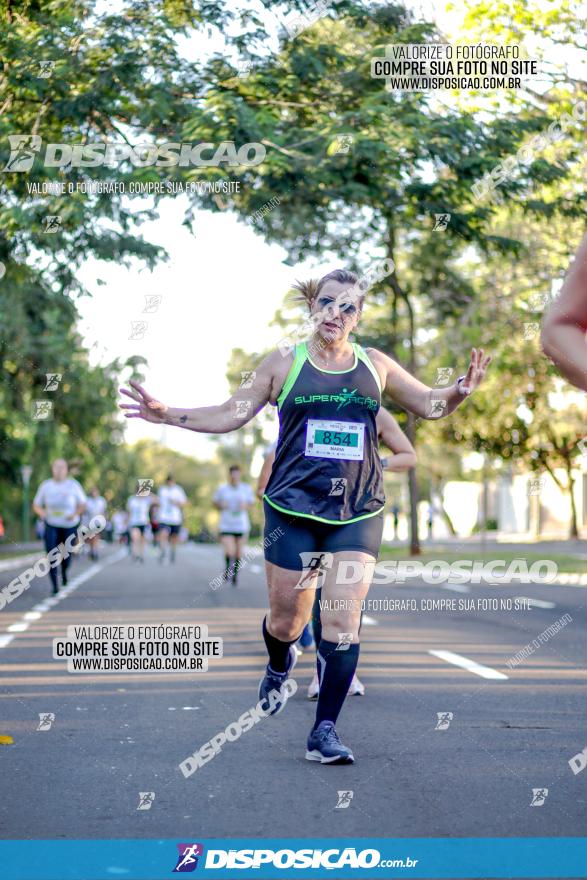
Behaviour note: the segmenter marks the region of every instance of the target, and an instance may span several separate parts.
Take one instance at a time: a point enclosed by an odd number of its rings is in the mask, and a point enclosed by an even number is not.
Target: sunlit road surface
[[[180,548],[176,565],[160,565],[152,551],[143,566],[109,548],[96,567],[77,559],[71,571],[72,589],[60,602],[50,604],[48,578],[33,581],[29,590],[0,612],[0,735],[12,737],[14,743],[0,745],[2,791],[0,822],[4,838],[51,838],[362,837],[583,836],[587,811],[587,769],[574,774],[568,761],[587,747],[585,700],[587,645],[586,588],[516,584],[505,587],[472,587],[460,591],[422,584],[372,587],[371,599],[454,599],[527,597],[535,601],[527,611],[367,611],[359,669],[367,695],[348,699],[337,727],[343,740],[354,747],[355,765],[329,768],[304,760],[305,742],[316,707],[305,698],[315,659],[311,649],[299,659],[294,676],[299,689],[280,716],[261,720],[186,779],[178,765],[257,703],[257,686],[267,659],[259,631],[267,600],[261,559],[247,563],[237,589],[228,584],[214,591],[208,583],[219,574],[222,557],[218,546],[192,545]],[[212,636],[224,639],[224,658],[211,661],[208,672],[68,674],[65,662],[52,659],[52,638],[65,635],[67,625],[106,624],[206,623]],[[572,618],[554,637],[539,640],[539,635],[566,613]],[[517,666],[506,662],[536,639],[539,647]],[[140,792],[155,793],[150,808],[138,810]],[[349,807],[336,809],[340,790],[352,792]],[[55,714],[49,729],[38,730],[40,713]],[[0,584],[6,584],[18,571],[0,573]],[[533,789],[549,789],[537,802]]]

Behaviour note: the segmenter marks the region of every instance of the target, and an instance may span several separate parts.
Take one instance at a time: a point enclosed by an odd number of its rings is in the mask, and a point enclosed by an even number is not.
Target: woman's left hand
[[[480,385],[484,378],[487,369],[492,359],[491,355],[484,356],[484,349],[471,349],[471,357],[469,366],[464,379],[458,384],[463,395],[470,395]]]

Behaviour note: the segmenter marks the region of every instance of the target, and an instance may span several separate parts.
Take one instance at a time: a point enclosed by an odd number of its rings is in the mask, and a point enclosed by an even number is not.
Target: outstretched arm
[[[554,362],[566,379],[582,390],[587,391],[587,233],[578,248],[575,260],[570,269],[558,297],[553,304],[544,319],[541,339],[544,352]]]
[[[147,391],[134,381],[129,382],[131,389],[120,389],[121,393],[134,402],[120,404],[127,418],[140,418],[154,423],[171,425],[202,433],[227,433],[238,429],[251,420],[266,404],[270,399],[276,371],[284,362],[279,352],[272,352],[255,371],[252,385],[246,389],[240,389],[221,405],[193,408],[178,408],[170,407],[152,397]]]
[[[484,378],[486,370],[491,360],[491,356],[484,356],[484,350],[472,348],[469,365],[466,374],[460,382],[446,388],[432,388],[422,383],[392,359],[378,350],[372,349],[368,352],[375,366],[383,373],[385,389],[397,403],[420,418],[433,420],[449,415],[477,388]]]

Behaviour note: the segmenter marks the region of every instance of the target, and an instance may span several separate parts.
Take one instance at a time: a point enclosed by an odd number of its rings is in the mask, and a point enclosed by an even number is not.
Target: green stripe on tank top
[[[282,389],[277,399],[277,403],[278,409],[280,409],[296,381],[303,366],[308,356],[306,342],[300,344],[296,344],[295,349],[294,359],[289,371]]]
[[[377,384],[380,394],[382,394],[381,380],[378,372],[363,347],[357,343],[352,343],[353,348],[358,359],[364,363],[370,371]]]
[[[331,525],[345,525],[378,515],[383,512],[383,507],[376,511],[358,516],[344,521],[336,520],[332,520],[317,516],[298,512],[282,507],[274,502],[264,493],[263,498],[270,506],[282,513],[293,516],[305,518]]]

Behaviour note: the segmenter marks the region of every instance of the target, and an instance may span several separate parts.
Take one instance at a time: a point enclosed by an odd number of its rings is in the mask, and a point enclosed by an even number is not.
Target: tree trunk
[[[411,375],[415,376],[416,370],[415,343],[415,322],[413,309],[407,293],[401,286],[394,268],[389,281],[394,296],[392,308],[392,318],[397,319],[397,298],[403,300],[407,309],[409,329],[408,333],[409,353],[407,368]],[[415,467],[408,470],[408,478],[410,509],[410,547],[412,555],[420,555],[421,551],[418,526],[418,487]],[[387,225],[388,231],[387,254],[395,268],[395,229],[392,219],[388,218]],[[406,433],[414,448],[416,448],[416,419],[413,413],[408,412]],[[391,340],[392,348],[395,347],[395,340]]]
[[[567,474],[567,490],[569,494],[571,510],[571,518],[569,526],[569,538],[572,539],[579,538],[577,516],[577,512],[574,492],[575,480],[572,475],[572,462],[570,458],[566,458],[565,462]]]
[[[419,537],[418,520],[418,506],[419,498],[416,468],[413,467],[408,470],[408,481],[410,505],[410,549],[411,555],[416,556],[421,554],[421,549]],[[415,448],[415,417],[413,413],[408,413],[406,429],[406,433],[411,443]]]

